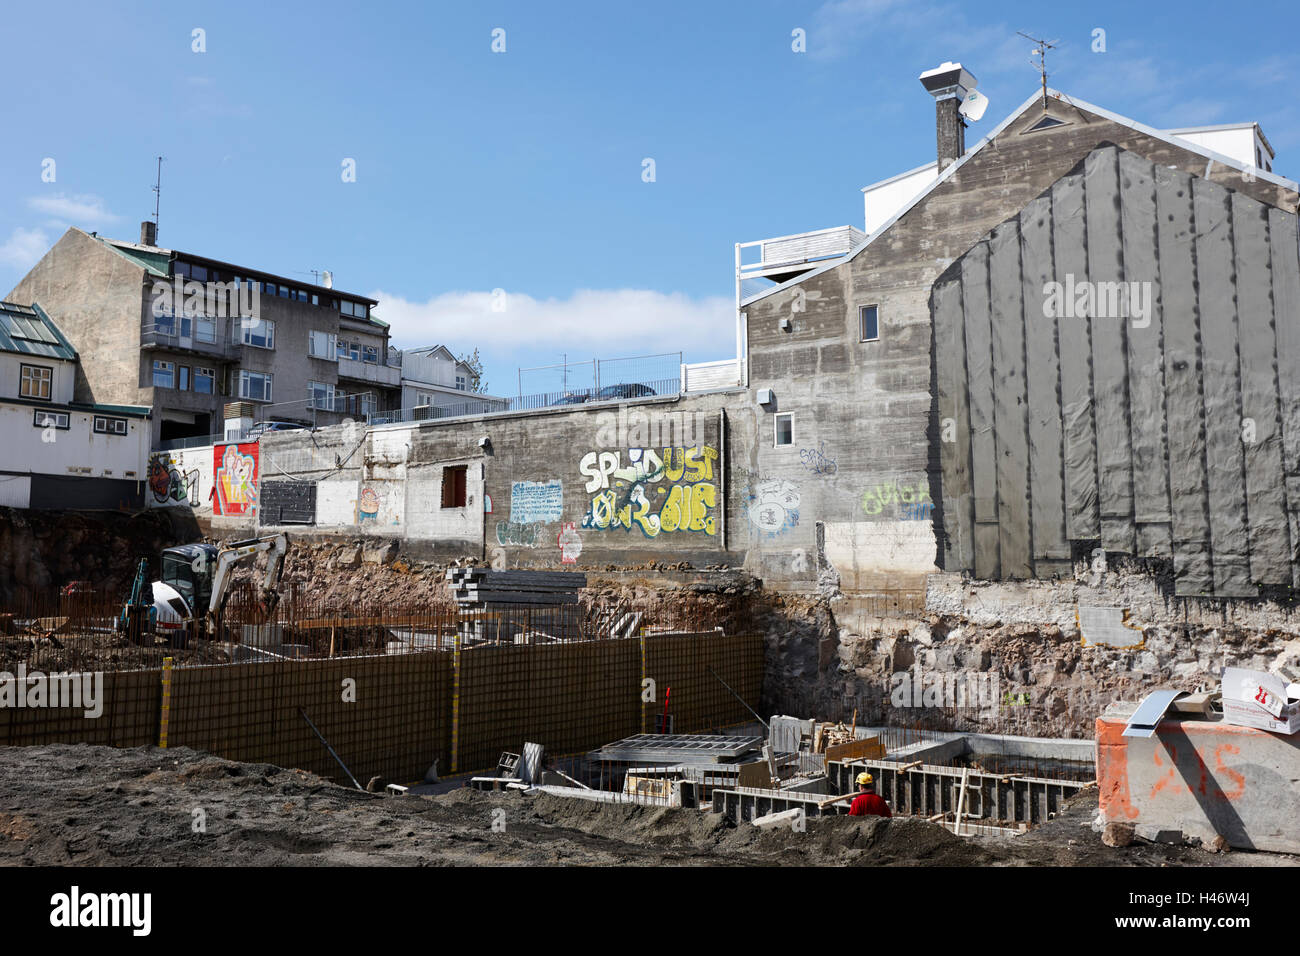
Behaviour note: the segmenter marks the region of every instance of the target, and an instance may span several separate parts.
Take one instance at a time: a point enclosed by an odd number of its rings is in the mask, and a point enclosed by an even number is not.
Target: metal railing
[[[657,392],[671,379],[677,379],[679,383],[670,390],[675,394],[680,388],[681,352],[585,361],[517,369],[517,399],[521,402],[541,395],[582,395],[593,401],[606,392],[599,400],[640,397],[634,394],[614,394],[614,390],[635,391],[637,386],[660,386]],[[564,404],[554,400],[544,404]],[[520,407],[544,407],[534,405]]]

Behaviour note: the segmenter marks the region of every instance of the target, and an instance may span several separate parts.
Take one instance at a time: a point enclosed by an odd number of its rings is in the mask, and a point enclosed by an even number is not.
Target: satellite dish
[[[958,112],[965,118],[973,122],[979,121],[984,114],[989,104],[988,98],[983,94],[971,88],[966,94]]]

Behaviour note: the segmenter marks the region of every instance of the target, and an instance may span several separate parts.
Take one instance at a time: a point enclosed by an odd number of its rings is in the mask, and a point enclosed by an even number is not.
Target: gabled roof
[[[0,351],[74,361],[78,358],[76,351],[45,312],[38,305],[26,306],[14,303],[0,302]]]
[[[852,260],[907,213],[947,180],[1005,130],[1030,107],[1042,99],[1042,93],[1036,91],[973,147],[944,169],[939,176],[901,208],[887,221],[845,256],[742,300],[741,308],[821,274]],[[1215,163],[1243,172],[1249,171],[1257,179],[1278,185],[1300,193],[1300,184],[1270,172],[1245,165],[1236,160],[1192,142],[1153,128],[1121,115],[1049,88],[1046,94],[1056,101],[1093,114],[1189,152],[1196,153]]]
[[[445,345],[438,345],[434,346],[422,347],[407,349],[403,350],[404,354],[423,354],[431,356],[440,351],[453,361],[458,362],[460,361]]]

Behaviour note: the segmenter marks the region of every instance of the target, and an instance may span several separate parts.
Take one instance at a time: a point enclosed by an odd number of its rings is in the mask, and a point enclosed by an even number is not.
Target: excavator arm
[[[288,549],[288,536],[281,533],[262,537],[235,542],[221,549],[217,554],[212,591],[207,614],[209,632],[215,634],[229,594],[231,571],[237,564],[263,553],[268,553],[267,568],[260,595],[260,606],[268,616],[278,604],[279,596],[278,586],[283,572],[284,562]]]

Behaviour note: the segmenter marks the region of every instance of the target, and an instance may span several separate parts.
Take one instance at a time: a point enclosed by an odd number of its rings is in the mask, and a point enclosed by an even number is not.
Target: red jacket
[[[885,817],[893,817],[886,801],[875,793],[860,793],[852,802],[850,806],[849,815],[856,816],[862,816],[873,815]]]

